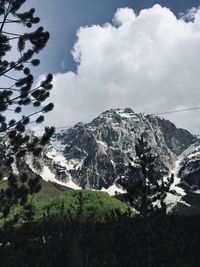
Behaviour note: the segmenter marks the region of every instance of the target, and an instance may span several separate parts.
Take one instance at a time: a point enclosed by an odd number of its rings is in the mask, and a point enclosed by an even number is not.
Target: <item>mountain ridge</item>
[[[146,136],[147,141],[152,148],[152,153],[159,154],[158,165],[162,176],[167,175],[174,166],[178,156],[192,144],[194,144],[198,139],[186,130],[182,129],[177,129],[175,125],[169,121],[153,115],[147,115],[134,113],[130,108],[124,109],[111,109],[102,113],[88,124],[78,123],[73,127],[56,134],[53,139],[50,146],[61,154],[65,158],[68,165],[66,172],[68,177],[66,180],[72,179],[77,184],[83,188],[94,189],[98,189],[107,188],[115,182],[124,171],[124,166],[128,165],[129,158],[135,158],[135,143],[142,133]],[[46,154],[47,157],[54,158],[48,148]]]
[[[35,158],[27,154],[24,162],[17,161],[12,167],[15,172],[22,169],[29,173],[33,173],[40,176],[43,180],[51,182],[74,189],[88,189],[105,191],[112,195],[125,192],[118,184],[117,180],[125,174],[131,159],[135,159],[136,155],[135,148],[136,141],[142,134],[151,148],[151,153],[156,156],[156,173],[157,179],[168,177],[173,173],[175,174],[175,180],[168,195],[167,200],[170,206],[174,206],[177,202],[185,204],[183,200],[189,191],[193,191],[196,194],[200,188],[200,140],[186,130],[177,128],[173,123],[168,120],[154,115],[142,114],[138,114],[129,108],[123,109],[112,109],[105,111],[88,123],[77,123],[72,127],[55,133],[48,145],[44,149],[40,157]]]

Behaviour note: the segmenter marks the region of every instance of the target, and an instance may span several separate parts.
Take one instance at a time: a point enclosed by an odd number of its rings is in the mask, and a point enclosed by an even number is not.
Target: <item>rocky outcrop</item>
[[[63,155],[65,162],[65,172],[66,176],[70,176],[75,183],[83,188],[87,188],[98,189],[107,188],[113,184],[123,173],[131,158],[135,159],[135,144],[137,139],[143,134],[152,148],[152,153],[157,156],[156,163],[157,171],[161,177],[167,174],[173,168],[178,156],[192,144],[196,141],[195,137],[187,131],[182,129],[177,129],[174,124],[169,121],[152,115],[137,114],[127,107],[126,109],[111,109],[103,113],[88,124],[78,123],[73,127],[56,134],[55,135],[45,155],[55,165],[55,157],[49,156],[52,149]],[[59,175],[56,176],[59,180]]]
[[[195,143],[195,144],[191,146],[189,150],[186,154],[181,163],[181,166],[178,174],[182,181],[184,181],[189,185],[191,189],[195,191],[195,190],[200,189],[200,143],[199,141]]]

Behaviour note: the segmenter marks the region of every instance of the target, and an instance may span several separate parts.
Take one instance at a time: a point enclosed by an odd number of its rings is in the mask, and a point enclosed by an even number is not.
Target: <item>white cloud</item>
[[[114,24],[96,25],[80,28],[77,34],[77,39],[73,51],[74,59],[77,63],[77,73],[69,72],[62,74],[56,74],[54,80],[54,88],[52,92],[52,100],[55,104],[55,110],[48,115],[47,122],[58,126],[71,124],[80,121],[89,121],[95,116],[109,108],[124,107],[130,107],[137,112],[152,113],[196,106],[200,106],[200,62],[199,58],[200,36],[200,12],[195,12],[194,17],[194,22],[186,22],[183,18],[178,19],[170,10],[155,4],[152,8],[143,10],[136,16],[133,10],[128,8],[118,10],[114,17]],[[195,132],[200,132],[200,112],[181,113],[167,116],[174,121],[177,125]]]
[[[195,18],[198,12],[200,12],[199,7],[198,8],[194,7],[190,9],[188,9],[186,13],[180,13],[181,20],[182,19],[184,19],[186,21],[194,21]]]
[[[115,14],[113,21],[114,25],[119,26],[120,26],[126,23],[129,23],[135,20],[136,16],[133,10],[129,8],[119,8]]]

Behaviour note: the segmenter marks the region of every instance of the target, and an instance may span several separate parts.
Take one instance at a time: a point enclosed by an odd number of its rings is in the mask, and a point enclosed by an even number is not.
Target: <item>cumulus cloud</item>
[[[123,24],[132,22],[136,18],[135,14],[133,10],[129,8],[119,8],[115,14],[114,17],[113,21],[114,25],[119,26],[121,26]]]
[[[73,49],[73,57],[77,64],[77,72],[68,72],[61,74],[55,74],[54,81],[54,88],[52,92],[52,100],[55,104],[55,110],[48,115],[46,122],[57,126],[73,124],[79,121],[88,121],[109,108],[130,107],[136,112],[153,113],[179,109],[196,106],[200,106],[200,62],[199,58],[200,36],[200,12],[194,12],[194,20],[187,22],[182,18],[178,18],[168,9],[155,4],[152,8],[142,10],[137,16],[132,9],[126,8],[117,10],[112,24],[96,25],[80,28],[77,34],[77,40]],[[200,127],[199,111],[195,112],[181,113],[165,116],[180,126],[199,133]]]
[[[199,7],[194,7],[190,9],[188,9],[186,13],[180,13],[180,18],[185,20],[186,22],[193,21],[195,20],[193,19],[195,19],[198,12],[200,12]]]

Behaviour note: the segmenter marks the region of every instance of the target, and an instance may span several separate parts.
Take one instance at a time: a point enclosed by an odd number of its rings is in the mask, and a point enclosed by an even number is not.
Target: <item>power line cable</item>
[[[184,112],[189,111],[200,110],[200,107],[195,107],[193,108],[189,108],[177,110],[167,111],[166,112],[154,113],[151,115],[161,115],[170,114]]]

